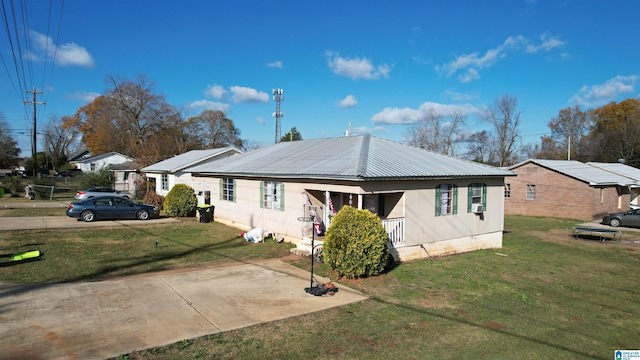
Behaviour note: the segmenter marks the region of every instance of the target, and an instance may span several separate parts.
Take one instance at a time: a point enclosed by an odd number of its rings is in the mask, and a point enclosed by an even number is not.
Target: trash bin
[[[214,206],[212,205],[208,205],[204,204],[206,205],[198,205],[197,211],[198,211],[199,222],[202,223],[206,223],[213,222],[214,220]]]

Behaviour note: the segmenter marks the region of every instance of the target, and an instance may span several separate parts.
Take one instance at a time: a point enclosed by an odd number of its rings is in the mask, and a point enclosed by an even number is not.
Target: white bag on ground
[[[255,228],[246,233],[240,233],[240,237],[241,235],[246,241],[250,241],[256,243],[265,241],[264,240],[264,234],[265,232],[263,228]]]

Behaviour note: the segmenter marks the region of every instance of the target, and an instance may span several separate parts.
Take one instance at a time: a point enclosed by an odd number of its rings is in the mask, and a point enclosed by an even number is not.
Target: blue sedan
[[[77,218],[86,222],[90,222],[99,219],[130,219],[147,220],[151,218],[159,216],[159,209],[152,205],[137,203],[127,199],[117,196],[103,196],[91,198],[83,201],[71,203],[66,211],[67,216]]]

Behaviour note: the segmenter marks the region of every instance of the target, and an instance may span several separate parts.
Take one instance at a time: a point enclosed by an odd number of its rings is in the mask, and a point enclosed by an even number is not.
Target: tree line
[[[518,98],[507,94],[497,98],[479,112],[479,117],[489,129],[474,132],[465,129],[466,115],[460,112],[444,115],[434,109],[429,109],[421,120],[408,128],[405,137],[409,145],[448,155],[497,166],[508,166],[528,158],[547,159],[568,159],[584,161],[609,162],[622,161],[631,165],[640,166],[640,99],[631,99],[610,103],[595,109],[582,109],[578,106],[563,109],[547,123],[551,134],[542,136],[538,144],[523,144],[520,129],[522,111],[518,109]],[[206,110],[194,117],[183,117],[183,110],[168,103],[145,74],[129,79],[107,76],[107,89],[92,101],[78,109],[75,114],[60,117],[52,116],[44,131],[44,152],[38,154],[38,163],[47,162],[49,169],[59,169],[67,164],[67,156],[76,149],[85,148],[95,155],[114,151],[135,158],[142,167],[191,150],[232,146],[246,150],[259,146],[240,137],[241,133],[232,120],[219,110]],[[0,168],[9,168],[18,164],[20,150],[8,130],[8,125],[0,112]],[[294,126],[280,141],[302,141],[301,135]]]

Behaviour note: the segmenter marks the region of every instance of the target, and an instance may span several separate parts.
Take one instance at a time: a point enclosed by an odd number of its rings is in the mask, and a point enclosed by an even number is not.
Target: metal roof
[[[188,167],[197,165],[201,163],[226,153],[231,154],[241,153],[241,151],[233,147],[226,147],[222,148],[201,150],[193,150],[156,163],[143,168],[141,171],[146,172],[153,172],[174,173]]]
[[[493,177],[516,176],[512,172],[491,166],[451,157],[388,140],[367,135],[335,138],[306,140],[280,143],[213,162],[187,168],[183,171],[218,176],[251,176],[268,177],[358,180],[362,181],[369,180],[450,178],[457,177]]]
[[[106,159],[112,156],[119,156],[123,157],[127,159],[127,161],[131,161],[135,159],[117,152],[110,152],[102,154],[98,155],[84,158],[74,161],[71,162],[76,163],[89,163],[104,159]]]
[[[633,180],[636,185],[640,184],[640,169],[620,163],[609,163],[591,162],[587,162],[588,165],[603,169],[610,172],[623,176],[627,177]]]
[[[628,186],[635,184],[634,180],[628,177],[619,175],[606,170],[577,161],[573,160],[547,160],[531,159],[510,167],[509,169],[512,170],[528,163],[533,163],[538,165],[574,178],[587,183],[593,186],[613,185]]]

